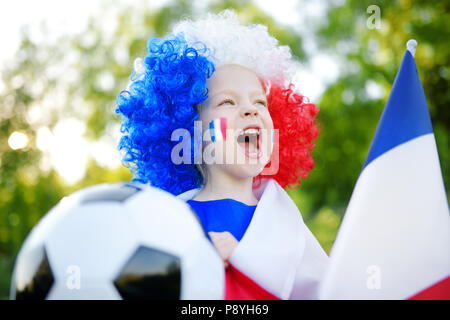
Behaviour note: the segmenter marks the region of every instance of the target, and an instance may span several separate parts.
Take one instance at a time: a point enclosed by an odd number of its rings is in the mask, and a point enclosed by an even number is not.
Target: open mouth
[[[250,158],[257,158],[261,157],[261,152],[260,148],[261,144],[261,135],[260,128],[254,127],[250,128],[246,128],[237,136],[237,141],[239,145],[244,151],[245,155]]]

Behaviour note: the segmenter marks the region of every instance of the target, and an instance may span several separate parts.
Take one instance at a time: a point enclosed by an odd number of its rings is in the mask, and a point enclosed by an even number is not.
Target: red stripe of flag
[[[264,289],[251,279],[230,264],[225,271],[225,299],[228,300],[280,300],[279,298]]]
[[[220,129],[222,133],[223,140],[226,141],[226,130],[227,122],[227,118],[223,117],[221,117],[220,120]]]
[[[450,276],[448,276],[448,277],[434,284],[420,292],[409,298],[407,299],[410,300],[450,300]]]

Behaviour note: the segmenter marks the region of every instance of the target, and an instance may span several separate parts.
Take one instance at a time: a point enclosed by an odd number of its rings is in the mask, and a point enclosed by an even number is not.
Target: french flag
[[[320,289],[320,299],[450,299],[450,214],[433,130],[424,93],[413,56],[417,42],[410,40],[391,92],[375,133],[368,155],[356,184],[330,255],[330,264]]]
[[[221,141],[225,141],[226,139],[227,120],[228,119],[224,117],[220,117],[220,118],[212,120],[209,124],[210,133],[211,139],[212,142]]]

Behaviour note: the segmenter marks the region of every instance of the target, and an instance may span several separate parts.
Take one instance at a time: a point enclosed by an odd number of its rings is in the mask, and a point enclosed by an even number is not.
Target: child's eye
[[[255,102],[262,104],[264,106],[266,106],[267,105],[265,101],[263,100],[259,100]]]
[[[228,102],[232,104],[234,104],[234,102],[232,100],[228,99],[223,101],[218,105],[226,104]]]

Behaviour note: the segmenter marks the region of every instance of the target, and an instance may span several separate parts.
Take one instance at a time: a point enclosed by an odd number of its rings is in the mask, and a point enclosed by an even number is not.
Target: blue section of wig
[[[193,163],[199,148],[194,148],[194,123],[198,118],[198,112],[194,106],[204,101],[207,97],[206,81],[214,72],[214,64],[204,56],[198,53],[207,53],[206,45],[197,43],[195,48],[187,45],[183,33],[175,35],[170,34],[163,39],[159,38],[150,38],[147,44],[148,52],[143,61],[145,73],[137,75],[133,72],[129,89],[121,92],[117,99],[117,107],[116,112],[122,115],[121,131],[123,135],[120,140],[118,147],[122,154],[122,162],[130,169],[134,176],[132,180],[142,183],[147,183],[176,195],[193,188],[199,188],[203,182],[202,176]],[[188,130],[192,139],[188,140],[191,145],[190,164],[174,164],[171,159],[172,148],[181,142],[171,140],[172,131],[181,128]]]

